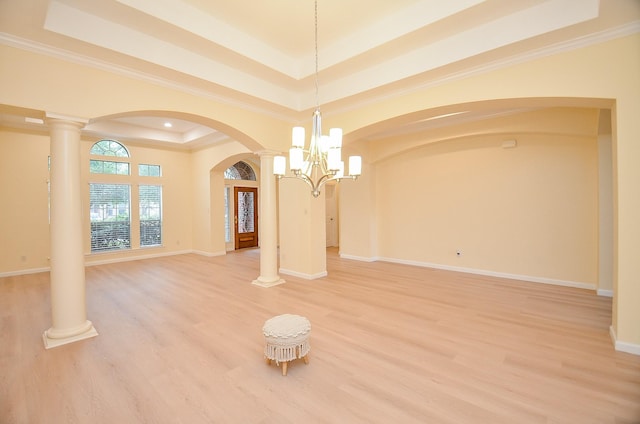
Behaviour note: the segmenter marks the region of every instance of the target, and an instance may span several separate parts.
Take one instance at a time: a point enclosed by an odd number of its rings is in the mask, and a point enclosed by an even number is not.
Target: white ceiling
[[[263,110],[295,121],[307,116],[316,103],[314,36],[314,2],[310,0],[99,0],[0,0],[0,42],[5,44],[165,83],[220,100]],[[490,69],[640,31],[640,0],[318,0],[319,102],[343,110],[414,88]],[[139,116],[99,121],[93,129],[96,133],[114,131],[114,135],[131,132],[131,136],[191,146],[224,138],[212,129],[197,128],[193,124],[174,120],[173,130],[162,128],[163,118]],[[11,123],[11,112],[0,110],[0,123]],[[154,130],[145,136],[143,129]],[[501,111],[489,110],[491,115]]]

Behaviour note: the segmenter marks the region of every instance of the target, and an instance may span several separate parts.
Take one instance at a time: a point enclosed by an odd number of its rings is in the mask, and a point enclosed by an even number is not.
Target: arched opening
[[[613,254],[610,248],[602,245],[603,240],[613,238],[613,222],[599,220],[599,208],[611,211],[611,145],[603,142],[611,138],[610,117],[611,99],[566,99],[507,99],[448,106],[399,116],[352,132],[346,136],[360,149],[366,152],[366,166],[358,192],[349,185],[341,186],[340,250],[343,257],[378,258],[555,284],[597,289],[600,294],[611,295],[610,272],[605,276],[598,273],[604,263],[612,263]]]
[[[258,233],[258,191],[256,173],[249,161],[239,161],[224,170],[225,187],[224,191],[225,223],[225,244],[228,251],[233,245],[233,250],[257,247],[259,242]]]

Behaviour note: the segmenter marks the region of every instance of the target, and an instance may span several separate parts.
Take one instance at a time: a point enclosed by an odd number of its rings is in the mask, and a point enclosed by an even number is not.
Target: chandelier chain
[[[317,0],[315,0],[315,90],[316,104],[316,108],[319,109],[319,88],[318,75],[319,71],[318,60],[318,4]]]
[[[304,148],[304,142],[305,134],[304,127],[298,126],[293,128],[292,139],[292,146],[290,150],[290,168],[293,175],[286,176],[286,158],[281,155],[274,157],[274,173],[279,178],[297,178],[308,184],[314,197],[318,197],[322,186],[330,181],[340,182],[341,179],[348,178],[355,180],[361,175],[361,156],[349,156],[349,175],[344,177],[344,163],[341,158],[342,138],[342,128],[331,128],[328,136],[323,136],[322,131],[319,92],[319,59],[318,36],[318,0],[314,1],[315,70],[315,90],[316,108],[313,114],[312,123],[312,132],[308,150]]]

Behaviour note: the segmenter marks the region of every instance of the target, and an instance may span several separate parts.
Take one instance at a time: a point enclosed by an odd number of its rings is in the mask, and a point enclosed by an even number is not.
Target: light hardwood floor
[[[312,281],[286,276],[287,284],[265,289],[250,284],[259,274],[259,250],[248,250],[213,258],[191,255],[87,267],[87,312],[100,336],[45,351],[40,334],[51,325],[48,273],[0,278],[0,424],[110,423],[488,423],[640,423],[640,357],[614,351],[608,331],[611,320],[611,300],[584,290],[493,278],[387,263],[366,263],[339,259],[334,249],[328,252],[328,277]],[[263,360],[262,324],[270,317],[284,312],[307,316],[312,323],[310,363],[292,362],[286,377]]]

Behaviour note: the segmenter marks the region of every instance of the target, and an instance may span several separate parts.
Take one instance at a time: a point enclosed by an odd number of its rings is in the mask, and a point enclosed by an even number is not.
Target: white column
[[[50,255],[50,268],[52,327],[44,332],[43,338],[46,349],[92,337],[98,334],[90,321],[86,319],[85,277],[82,226],[82,213],[80,167],[80,131],[84,123],[66,119],[48,119],[51,140],[50,189],[50,234],[51,238]]]
[[[286,282],[278,276],[277,268],[278,270],[277,261],[278,256],[277,247],[277,220],[276,207],[277,203],[276,188],[276,178],[273,173],[273,158],[278,153],[270,151],[262,151],[257,153],[260,157],[261,163],[260,178],[259,219],[260,261],[260,276],[251,283],[264,287],[269,287]]]

